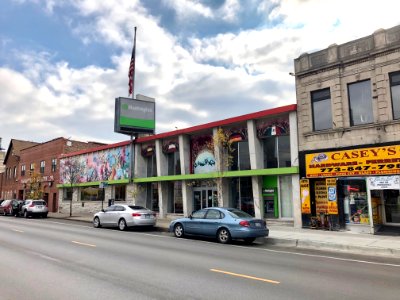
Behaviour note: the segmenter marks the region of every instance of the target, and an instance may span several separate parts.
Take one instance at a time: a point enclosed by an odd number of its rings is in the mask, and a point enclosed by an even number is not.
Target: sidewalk
[[[307,249],[313,249],[338,252],[342,252],[375,256],[383,256],[395,258],[400,258],[400,237],[396,236],[386,236],[355,233],[342,231],[338,232],[334,232],[308,229],[296,229],[292,227],[271,225],[269,226],[270,232],[268,237],[265,242],[266,244],[284,247],[289,247]],[[92,222],[93,215],[74,215],[70,218],[68,214],[53,213],[49,213],[48,218],[55,218],[73,220],[87,222]],[[156,227],[161,231],[167,231],[171,219],[158,219]]]

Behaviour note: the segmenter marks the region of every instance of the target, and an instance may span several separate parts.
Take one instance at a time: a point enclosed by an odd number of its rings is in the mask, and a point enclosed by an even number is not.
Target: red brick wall
[[[43,198],[47,201],[50,213],[57,211],[58,205],[58,190],[56,186],[59,181],[59,156],[64,153],[69,153],[89,148],[97,147],[102,144],[91,142],[88,143],[76,141],[69,141],[63,138],[59,138],[31,147],[21,150],[19,157],[12,155],[8,158],[6,168],[7,172],[3,174],[3,179],[0,183],[0,188],[4,198],[11,198],[26,199],[27,187],[27,182],[30,178],[30,164],[35,163],[35,173],[40,173],[40,162],[45,160],[45,166],[44,173],[41,174],[42,178],[42,184],[44,187],[44,194]],[[52,159],[57,159],[57,167],[54,173],[51,168]],[[25,164],[25,175],[21,177],[21,166]],[[18,167],[16,177],[14,177],[14,167]],[[8,178],[8,169],[11,168],[11,178]]]

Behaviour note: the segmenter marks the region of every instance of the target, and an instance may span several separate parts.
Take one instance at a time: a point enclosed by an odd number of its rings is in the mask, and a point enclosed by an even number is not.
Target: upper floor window
[[[147,162],[147,177],[153,177],[157,176],[156,156],[157,155],[153,155],[146,158]]]
[[[30,165],[30,172],[34,172],[34,169],[35,165],[36,164],[32,163]]]
[[[21,165],[21,176],[25,176],[26,168],[26,166],[25,165]]]
[[[43,174],[45,170],[45,161],[41,161],[40,164],[40,173]]]
[[[237,142],[233,142],[232,145],[233,152],[230,154],[232,157],[232,163],[229,168],[229,169],[233,171],[238,170],[251,170],[250,161],[249,146],[248,141],[239,141]]]
[[[180,156],[179,151],[174,151],[176,152],[169,153],[167,154],[168,166],[168,175],[180,175],[181,173]]]
[[[332,116],[331,101],[330,88],[320,90],[311,92],[312,113],[313,115],[313,131],[328,129],[332,129]]]
[[[273,168],[290,167],[291,165],[290,139],[290,135],[282,135],[280,136],[273,136],[263,139],[264,168]]]
[[[390,77],[391,97],[392,103],[393,115],[393,119],[400,119],[400,72],[396,72],[389,75]]]
[[[348,84],[348,89],[350,112],[350,126],[372,123],[373,121],[373,109],[372,105],[371,84],[370,80],[366,80],[364,81]]]
[[[16,178],[17,176],[17,167],[14,167],[14,171],[13,178]]]
[[[51,164],[51,171],[54,172],[56,171],[57,165],[57,159],[53,158]]]

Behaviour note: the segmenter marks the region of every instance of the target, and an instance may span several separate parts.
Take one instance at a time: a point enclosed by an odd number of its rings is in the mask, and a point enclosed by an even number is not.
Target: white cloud
[[[0,87],[2,94],[0,117],[5,130],[1,128],[0,133],[4,143],[11,138],[29,139],[44,141],[60,136],[71,137],[76,139],[112,142],[127,139],[127,137],[113,133],[114,99],[119,96],[127,96],[127,75],[133,40],[133,27],[138,25],[137,40],[135,92],[156,98],[157,108],[157,132],[163,132],[187,127],[295,102],[294,78],[287,74],[293,70],[293,60],[303,53],[322,49],[333,43],[341,43],[373,33],[376,29],[392,27],[399,23],[396,9],[388,9],[394,2],[381,0],[378,6],[363,1],[321,0],[296,1],[291,0],[259,2],[258,11],[264,15],[265,23],[248,30],[240,30],[239,15],[247,7],[236,0],[228,0],[218,10],[212,10],[198,1],[179,0],[161,2],[175,10],[182,25],[194,18],[210,21],[218,17],[230,24],[237,24],[238,32],[228,32],[205,38],[198,36],[182,43],[166,28],[161,27],[158,17],[150,15],[138,0],[112,1],[82,0],[61,1],[47,0],[30,0],[55,15],[62,14],[63,6],[72,5],[81,18],[77,21],[72,15],[63,16],[74,34],[87,44],[95,41],[117,50],[111,59],[112,65],[107,68],[91,65],[75,69],[66,61],[54,61],[56,56],[51,53],[19,52],[23,68],[19,71],[0,65]],[[253,5],[259,1],[248,1]]]

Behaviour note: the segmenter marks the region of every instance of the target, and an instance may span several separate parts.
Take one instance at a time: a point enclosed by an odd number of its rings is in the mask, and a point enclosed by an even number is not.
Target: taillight
[[[248,221],[244,220],[242,221],[238,224],[244,227],[250,227],[250,223]]]
[[[135,217],[139,217],[142,215],[139,213],[132,213],[132,216]]]

